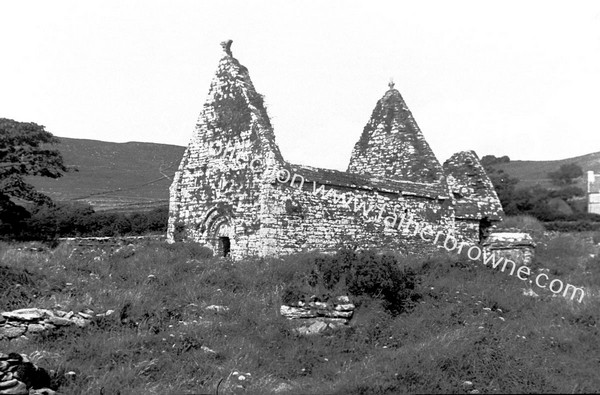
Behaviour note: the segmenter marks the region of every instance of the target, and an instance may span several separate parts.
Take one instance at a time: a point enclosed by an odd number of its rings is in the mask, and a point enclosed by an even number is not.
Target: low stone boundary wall
[[[490,234],[487,239],[483,242],[483,249],[486,253],[495,255],[500,258],[501,257],[527,266],[532,264],[535,253],[535,244],[531,236],[527,233],[511,230],[509,231],[495,232]]]
[[[294,320],[300,325],[296,330],[298,334],[308,335],[320,333],[328,329],[338,329],[347,325],[352,317],[354,312],[355,307],[347,296],[339,296],[332,302],[325,302],[313,301],[306,303],[300,301],[293,305],[282,305],[280,308],[280,314],[287,319]]]
[[[71,311],[67,312],[60,310],[54,310],[35,308],[25,308],[7,312],[0,313],[0,340],[8,339],[9,340],[32,334],[39,333],[47,330],[51,330],[59,326],[64,326],[75,325],[81,327],[86,326],[94,316],[105,316],[110,315],[114,312],[109,309],[106,313],[96,314],[90,309],[75,313]]]

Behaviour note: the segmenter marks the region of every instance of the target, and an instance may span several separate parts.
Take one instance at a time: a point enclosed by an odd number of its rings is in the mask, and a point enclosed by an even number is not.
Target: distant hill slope
[[[139,142],[117,143],[83,139],[61,138],[61,143],[54,147],[61,151],[68,167],[79,171],[70,171],[58,180],[40,177],[28,177],[29,182],[56,201],[80,201],[90,203],[97,211],[106,210],[119,210],[128,211],[150,209],[168,204],[169,194],[168,190],[175,172],[182,158],[185,147],[173,145]],[[520,180],[518,187],[532,186],[538,184],[544,187],[552,186],[547,173],[558,169],[562,164],[577,163],[584,171],[592,170],[600,174],[600,152],[572,158],[550,161],[515,161],[493,165],[496,169],[501,169]],[[585,179],[579,179],[577,185],[585,189]]]
[[[494,168],[503,170],[510,175],[519,179],[520,181],[516,188],[532,186],[537,184],[543,187],[551,187],[552,184],[547,174],[558,169],[562,165],[572,163],[576,163],[583,169],[584,173],[591,169],[596,173],[600,173],[600,152],[590,154],[566,159],[547,161],[522,161],[516,160],[508,163],[494,164]],[[585,174],[583,178],[578,180],[576,185],[586,190],[586,178]]]
[[[106,210],[142,210],[168,205],[169,194],[168,190],[171,183],[173,175],[180,163],[185,147],[163,144],[136,142],[116,143],[93,140],[58,137],[62,143],[55,146],[63,155],[65,164],[72,170],[59,179],[53,179],[41,177],[28,177],[29,182],[56,201],[80,201],[90,203],[97,211]]]

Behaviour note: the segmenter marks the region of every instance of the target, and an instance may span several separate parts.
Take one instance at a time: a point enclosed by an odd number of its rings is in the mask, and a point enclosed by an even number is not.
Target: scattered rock
[[[43,331],[46,330],[45,326],[40,324],[29,324],[27,327],[27,332],[32,333],[38,333]]]
[[[57,395],[58,393],[48,388],[40,388],[42,389],[37,389],[29,392],[29,395]]]
[[[202,345],[201,348],[201,350],[207,353],[212,354],[217,354],[216,351],[213,350],[206,346]]]
[[[3,390],[7,388],[11,388],[17,385],[18,384],[18,380],[16,379],[12,379],[11,377],[11,379],[0,382],[0,390]]]
[[[114,312],[115,311],[110,309],[108,310],[104,313],[102,313],[96,314],[96,317],[106,317],[112,315]]]
[[[231,375],[231,379],[232,388],[234,393],[242,393],[246,391],[246,389],[250,386],[252,377],[251,373],[242,373],[235,371]]]
[[[225,306],[214,305],[210,305],[210,306],[205,307],[205,310],[212,311],[219,313],[225,312],[229,311],[229,307]]]
[[[324,331],[328,328],[328,324],[319,321],[314,323],[307,327],[305,326],[298,328],[297,331],[299,334],[306,335],[311,335],[318,334]]]
[[[339,304],[341,305],[336,305],[335,308],[336,311],[353,311],[355,308],[354,304]]]
[[[293,390],[294,387],[291,385],[287,383],[279,383],[277,386],[272,389],[272,392],[275,393],[289,392],[289,391]]]
[[[11,353],[8,354],[0,353],[0,395],[26,395],[32,393],[53,395],[54,391],[48,388],[50,385],[50,376],[46,370],[31,363],[25,354]],[[33,391],[45,388],[48,392]]]
[[[10,339],[16,338],[22,335],[26,332],[26,327],[16,326],[17,327],[11,326],[5,326],[1,328],[0,329],[0,338],[5,338],[3,337]]]

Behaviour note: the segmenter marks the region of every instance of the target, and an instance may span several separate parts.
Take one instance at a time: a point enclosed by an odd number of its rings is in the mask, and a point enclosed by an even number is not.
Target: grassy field
[[[172,176],[179,166],[185,147],[162,144],[137,142],[117,143],[82,139],[60,138],[61,143],[53,147],[62,153],[65,163],[70,170],[63,177],[56,179],[41,177],[28,177],[28,181],[40,191],[57,201],[78,201],[90,203],[97,210],[119,210],[128,211],[150,209],[168,204],[168,189],[172,181]]]
[[[600,152],[590,154],[566,159],[547,161],[538,161],[516,160],[506,163],[496,164],[492,167],[503,170],[510,175],[519,179],[519,183],[517,188],[539,185],[546,188],[554,187],[547,173],[556,171],[563,165],[574,163],[580,166],[584,172],[584,176],[576,180],[575,185],[586,191],[587,189],[587,176],[585,173],[590,170],[600,174]]]
[[[234,263],[220,258],[205,258],[204,250],[195,245],[149,242],[112,251],[98,249],[78,250],[64,243],[54,250],[32,251],[19,244],[0,244],[0,268],[4,278],[0,283],[0,310],[35,307],[80,311],[88,307],[98,313],[111,309],[116,312],[108,317],[97,317],[87,328],[65,327],[24,340],[0,341],[0,352],[13,351],[35,355],[38,366],[54,370],[55,381],[61,384],[61,394],[215,394],[242,393],[340,394],[431,393],[600,392],[600,311],[599,307],[600,265],[598,235],[538,234],[534,269],[546,268],[552,276],[587,290],[582,304],[553,296],[549,291],[533,288],[539,297],[524,296],[522,280],[451,254],[398,257],[398,265],[412,268],[418,277],[416,304],[408,311],[394,316],[376,299],[362,299],[348,329],[322,335],[303,337],[294,333],[292,323],[279,316],[282,294],[287,284],[307,274],[316,254],[305,254],[276,259],[251,259]],[[76,371],[75,381],[68,381],[61,378],[65,371]],[[226,306],[229,310],[217,312],[206,309],[210,305]]]
[[[61,144],[54,146],[63,154],[67,167],[79,170],[69,172],[59,179],[52,179],[41,177],[27,177],[29,182],[56,201],[77,201],[88,202],[97,210],[116,210],[129,211],[150,209],[168,204],[168,189],[172,181],[172,177],[181,160],[185,147],[163,144],[135,142],[117,143],[83,139],[60,138]],[[535,185],[546,187],[553,187],[547,173],[558,170],[562,164],[577,163],[584,171],[592,170],[600,174],[600,152],[572,158],[549,161],[526,161],[514,160],[508,163],[496,164],[495,168],[501,169],[520,180],[518,187],[527,187]],[[576,180],[576,185],[586,190],[586,177]]]

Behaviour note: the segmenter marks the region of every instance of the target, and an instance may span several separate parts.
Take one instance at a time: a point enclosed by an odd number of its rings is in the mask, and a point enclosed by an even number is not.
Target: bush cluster
[[[166,232],[168,217],[168,207],[162,207],[147,211],[125,213],[121,212],[95,212],[91,205],[78,203],[74,204],[58,203],[57,204],[37,206],[17,221],[11,224],[11,230],[3,233],[0,238],[4,239],[53,241],[60,237],[91,237],[141,235],[149,233],[162,233]]]
[[[600,222],[595,222],[587,220],[565,221],[556,220],[558,221],[549,221],[544,223],[546,229],[550,231],[569,232],[577,232],[596,231],[600,231]]]
[[[556,172],[550,172],[549,177],[558,188],[552,189],[545,188],[538,185],[524,188],[515,188],[520,180],[495,167],[493,165],[510,162],[508,157],[498,158],[489,154],[482,158],[481,162],[494,186],[505,213],[510,216],[521,216],[526,215],[534,217],[544,223],[547,229],[565,232],[574,231],[587,231],[600,229],[600,216],[586,212],[585,198],[585,191],[579,187],[573,184],[575,179],[582,176],[583,172],[577,164],[562,165]],[[567,211],[559,209],[561,200],[562,206]]]
[[[288,284],[282,295],[283,303],[288,304],[293,304],[299,301],[309,301],[311,296],[320,301],[326,301],[336,296],[343,295],[351,295],[356,304],[375,299],[381,302],[386,310],[393,314],[397,314],[410,309],[419,297],[415,290],[416,280],[416,274],[412,269],[400,264],[394,255],[382,254],[371,250],[358,252],[348,249],[342,249],[332,256],[324,255],[319,255],[313,258],[311,264],[312,269],[301,278]]]

